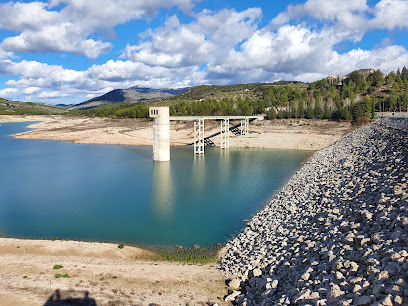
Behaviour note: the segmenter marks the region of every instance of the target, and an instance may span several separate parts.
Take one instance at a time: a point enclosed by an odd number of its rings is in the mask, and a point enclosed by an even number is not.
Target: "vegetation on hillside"
[[[23,102],[11,101],[4,99],[0,98],[0,115],[46,115],[61,114],[67,111],[63,108],[44,104],[29,102]]]
[[[405,66],[402,71],[392,72],[385,76],[378,70],[362,70],[353,72],[343,79],[326,78],[312,83],[290,82],[243,84],[224,86],[198,86],[190,89],[173,98],[147,102],[141,102],[131,105],[127,104],[108,106],[77,112],[85,115],[142,118],[148,118],[148,105],[169,105],[171,115],[246,115],[266,113],[268,119],[283,118],[327,119],[338,120],[370,120],[376,111],[392,111],[407,110],[408,102],[408,70]]]

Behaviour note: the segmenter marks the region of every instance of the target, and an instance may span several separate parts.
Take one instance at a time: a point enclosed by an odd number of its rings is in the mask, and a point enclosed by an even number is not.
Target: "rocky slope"
[[[369,305],[373,304],[400,305],[408,303],[408,195],[407,191],[408,171],[408,139],[407,135],[408,119],[391,119],[387,118],[359,129],[337,143],[315,154],[297,173],[266,207],[255,216],[241,234],[227,244],[228,249],[221,260],[221,268],[228,277],[234,278],[230,283],[231,289],[236,289],[226,299],[241,305],[271,305],[294,304],[335,305]]]

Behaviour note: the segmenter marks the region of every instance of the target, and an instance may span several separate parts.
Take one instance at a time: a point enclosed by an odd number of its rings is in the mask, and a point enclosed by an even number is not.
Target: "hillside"
[[[176,96],[169,98],[140,102],[131,105],[121,103],[109,104],[81,112],[85,115],[94,115],[103,117],[110,116],[136,118],[148,118],[148,106],[169,105],[171,115],[246,115],[266,113],[268,119],[283,118],[349,120],[357,121],[358,117],[367,120],[373,117],[375,112],[406,110],[408,105],[408,70],[404,67],[402,71],[392,72],[387,75],[378,70],[370,69],[361,69],[350,73],[342,77],[333,76],[311,83],[281,81],[273,83],[238,84],[225,86],[203,85],[188,89]]]
[[[176,98],[183,99],[192,99],[196,100],[212,98],[222,99],[227,98],[231,98],[236,99],[240,97],[249,97],[253,99],[259,98],[263,98],[263,92],[269,89],[274,88],[281,86],[286,86],[298,88],[307,88],[308,84],[300,82],[295,81],[291,82],[287,81],[278,81],[280,82],[268,83],[260,83],[238,84],[222,86],[212,85],[202,85],[191,88],[179,94]]]
[[[125,104],[134,103],[140,101],[154,100],[158,99],[169,98],[174,96],[186,90],[188,88],[170,89],[155,89],[137,86],[126,89],[116,89],[109,92],[101,96],[96,97],[81,103],[69,107],[68,110],[84,110],[108,104],[112,104],[121,103]]]
[[[0,99],[0,115],[45,115],[62,114],[66,112],[66,109],[57,106],[53,106],[45,104],[38,103],[26,102],[11,101],[1,98]]]

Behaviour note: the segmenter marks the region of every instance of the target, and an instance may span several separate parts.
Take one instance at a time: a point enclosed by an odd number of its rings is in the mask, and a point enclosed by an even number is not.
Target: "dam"
[[[199,115],[187,116],[169,116],[169,107],[161,107],[149,107],[149,117],[153,119],[153,161],[170,161],[170,120],[177,121],[194,121],[194,154],[204,154],[205,140],[205,120],[220,120],[220,137],[221,135],[220,145],[221,149],[229,149],[230,120],[241,120],[240,135],[244,135],[248,134],[249,124],[249,120],[263,120],[263,115],[215,115],[203,116]]]

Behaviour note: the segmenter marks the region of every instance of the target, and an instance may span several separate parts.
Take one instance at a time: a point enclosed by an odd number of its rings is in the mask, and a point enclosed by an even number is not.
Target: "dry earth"
[[[227,293],[224,276],[216,267],[216,263],[209,265],[192,265],[180,263],[153,261],[154,253],[134,247],[126,246],[121,250],[114,244],[91,242],[63,241],[29,240],[6,238],[0,238],[0,305],[44,305],[47,301],[56,299],[55,292],[59,290],[61,299],[73,298],[84,299],[85,292],[89,292],[89,298],[95,300],[97,305],[212,305],[217,302],[220,306],[227,304],[216,297],[223,297]],[[63,269],[53,270],[54,265],[62,265]],[[63,277],[67,273],[70,277]],[[57,274],[62,276],[56,279]]]
[[[144,119],[117,119],[51,116],[0,116],[0,122],[33,121],[43,121],[28,126],[34,130],[13,135],[18,138],[61,140],[70,141],[76,143],[143,145],[152,145],[152,122]],[[289,119],[287,120],[261,121],[251,122],[249,126],[249,134],[244,136],[235,136],[230,132],[230,147],[271,148],[307,150],[319,150],[328,146],[337,141],[354,129],[349,122],[333,122],[325,120],[306,120]],[[185,145],[193,142],[194,138],[193,131],[193,122],[171,122],[171,145]],[[215,134],[220,131],[220,123],[213,121],[206,121],[205,137]],[[211,138],[217,146],[220,142],[219,135]],[[231,126],[240,122],[232,122]]]

